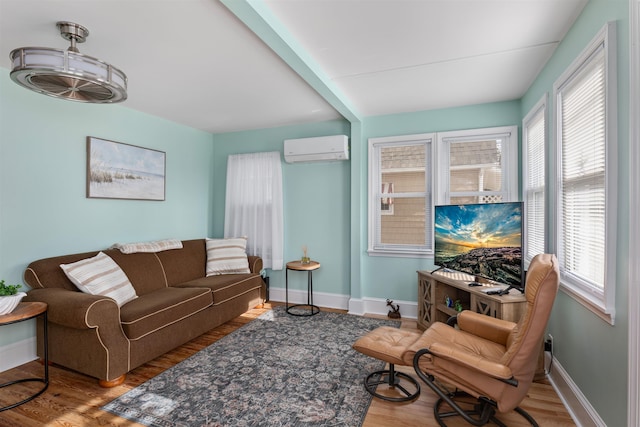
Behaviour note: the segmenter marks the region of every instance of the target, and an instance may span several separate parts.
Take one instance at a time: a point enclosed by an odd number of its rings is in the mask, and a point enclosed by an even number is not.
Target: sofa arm
[[[251,273],[258,274],[262,271],[263,267],[263,261],[261,257],[257,256],[253,256],[249,255],[248,258],[249,268],[251,272]]]
[[[130,343],[122,328],[120,318],[120,310],[115,301],[111,298],[58,288],[45,288],[29,290],[25,299],[29,301],[40,301],[48,304],[48,342],[57,344],[49,349],[49,361],[99,379],[102,386],[109,387],[121,383],[130,369]],[[39,327],[38,336],[38,353],[41,355],[43,337]]]
[[[78,329],[84,329],[97,328],[102,325],[110,323],[120,325],[120,313],[119,308],[113,299],[106,297],[68,290],[60,288],[46,288],[42,289],[35,289],[28,291],[24,301],[38,301],[48,303],[48,321],[57,324]]]

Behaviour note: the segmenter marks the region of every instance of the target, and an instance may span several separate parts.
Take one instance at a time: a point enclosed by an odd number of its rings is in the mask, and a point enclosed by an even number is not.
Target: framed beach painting
[[[87,169],[86,190],[88,198],[97,198],[147,200],[161,201],[165,200],[165,189],[166,153],[160,151],[88,136],[87,141]]]

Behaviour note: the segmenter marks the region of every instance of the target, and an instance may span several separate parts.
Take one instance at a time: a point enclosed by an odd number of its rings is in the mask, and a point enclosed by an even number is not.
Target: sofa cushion
[[[115,261],[104,253],[100,251],[96,256],[68,264],[60,264],[60,267],[71,281],[82,291],[89,294],[109,297],[114,299],[119,306],[120,306],[138,297],[132,285],[127,276]]]
[[[201,278],[197,279],[177,285],[176,287],[181,287],[189,288],[193,287],[210,289],[213,296],[213,304],[218,305],[235,298],[250,291],[263,286],[263,281],[261,276],[256,274],[228,274]]]
[[[206,239],[207,261],[206,276],[227,274],[250,273],[246,251],[246,247],[247,239],[243,237],[241,238],[213,239]]]
[[[141,296],[135,300],[121,307],[121,321],[123,330],[129,339],[136,340],[162,328],[177,322],[209,307],[212,303],[212,295],[209,289],[199,288],[174,288],[160,289]]]
[[[199,278],[205,277],[206,263],[206,252],[205,239],[197,239],[195,240],[188,240],[182,241],[183,248],[159,252],[156,254],[160,261],[164,269],[168,285],[171,286]]]
[[[156,253],[142,253],[124,254],[115,248],[103,251],[108,255],[119,265],[128,277],[139,296],[167,287],[166,279],[164,271]]]

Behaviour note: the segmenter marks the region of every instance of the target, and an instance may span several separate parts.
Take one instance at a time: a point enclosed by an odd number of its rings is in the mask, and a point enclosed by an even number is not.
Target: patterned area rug
[[[286,314],[284,307],[280,306],[217,341],[212,345],[109,403],[102,408],[121,417],[149,426],[160,427],[206,427],[293,426],[305,427],[318,426],[361,426],[372,398],[363,388],[363,380],[368,373],[384,368],[383,362],[356,352],[350,347],[358,337],[382,325],[399,326],[399,322],[366,318],[352,315],[323,312],[311,317],[296,317]]]

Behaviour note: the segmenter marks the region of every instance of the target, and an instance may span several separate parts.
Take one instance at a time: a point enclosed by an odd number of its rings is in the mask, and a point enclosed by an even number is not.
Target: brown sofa
[[[248,256],[250,274],[228,274],[205,277],[207,259],[205,239],[182,241],[183,248],[151,253],[122,254],[117,248],[104,250],[125,272],[139,297],[119,307],[111,298],[80,292],[59,266],[95,256],[98,251],[53,257],[32,262],[25,271],[24,281],[32,288],[23,301],[41,301],[48,304],[48,361],[99,379],[100,385],[107,387],[121,384],[129,371],[145,363],[264,302],[265,286],[261,276],[262,258]],[[43,328],[39,319],[38,330],[38,355],[43,358]]]

